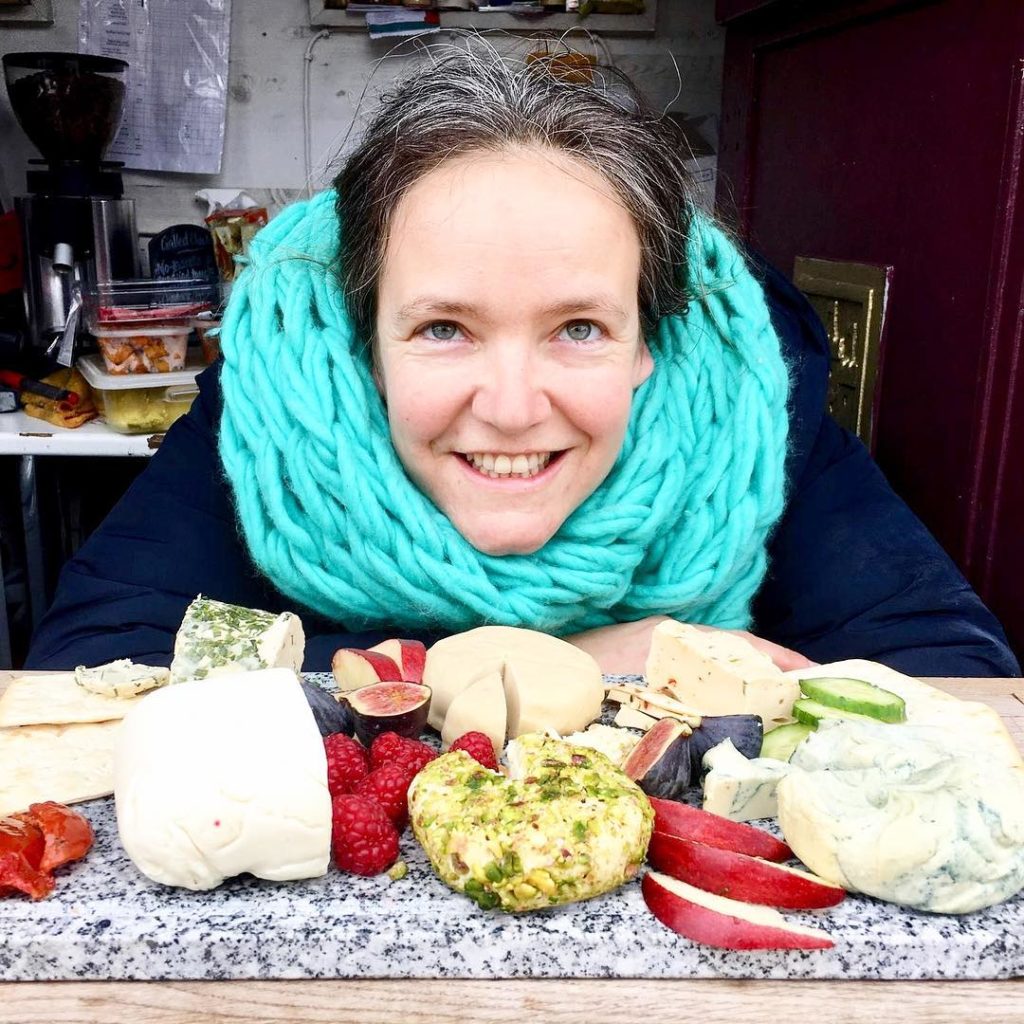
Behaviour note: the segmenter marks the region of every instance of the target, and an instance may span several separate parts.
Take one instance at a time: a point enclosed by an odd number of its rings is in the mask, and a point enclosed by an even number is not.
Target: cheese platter
[[[406,640],[336,659],[333,674],[297,676],[303,641],[298,621],[262,619],[241,616],[248,663],[197,655],[213,634],[194,613],[176,661],[203,669],[171,683],[157,671],[120,663],[76,672],[69,681],[51,677],[38,693],[57,695],[61,713],[48,716],[21,681],[6,702],[0,680],[0,750],[32,730],[94,730],[99,707],[115,707],[102,758],[92,754],[92,794],[73,778],[43,772],[91,829],[92,849],[60,867],[46,898],[0,892],[0,969],[7,980],[149,980],[309,978],[528,978],[989,979],[1024,977],[1024,848],[1017,810],[1021,755],[995,713],[878,666],[855,661],[746,682],[742,674],[764,669],[716,637],[656,643],[646,677],[598,677],[558,640],[512,630],[472,631],[441,645],[438,661]],[[789,729],[800,700],[828,709],[786,744],[788,761],[763,740],[773,729]],[[733,697],[710,713],[708,693],[695,686],[709,662]],[[574,698],[547,699],[542,664],[559,664]],[[16,803],[38,798],[30,771],[14,791],[0,779],[0,797]],[[639,715],[632,730],[614,727],[624,707]],[[960,736],[937,743],[955,724]]]

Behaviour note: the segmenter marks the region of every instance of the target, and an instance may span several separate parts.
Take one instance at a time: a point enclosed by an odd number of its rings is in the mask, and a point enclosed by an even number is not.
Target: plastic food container
[[[188,411],[198,391],[196,376],[205,368],[200,365],[191,365],[181,370],[155,375],[136,375],[112,374],[105,372],[103,361],[97,354],[80,357],[77,366],[93,390],[95,404],[112,430],[128,434],[165,432],[177,419]]]
[[[220,301],[218,283],[199,280],[151,279],[135,279],[99,282],[85,295],[85,311],[89,328],[94,334],[99,329],[120,327],[141,322],[188,322],[191,317],[217,307]]]
[[[115,328],[95,327],[93,331],[108,372],[117,375],[163,373],[182,370],[185,365],[190,327],[187,322],[183,324],[142,323]]]
[[[202,314],[197,317],[193,318],[191,322],[202,348],[204,361],[207,365],[211,364],[218,358],[220,351],[219,333],[221,324],[220,319],[210,314]]]

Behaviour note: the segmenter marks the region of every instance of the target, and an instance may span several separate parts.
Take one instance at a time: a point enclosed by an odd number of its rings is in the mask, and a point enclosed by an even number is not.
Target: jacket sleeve
[[[300,614],[307,637],[305,670],[329,671],[332,652],[339,647],[367,648],[393,634],[384,631],[350,634],[289,601],[267,582],[250,559],[237,526],[227,481],[223,475],[215,439],[220,416],[219,369],[215,366],[200,376],[200,393],[189,413],[170,429],[161,447],[115,508],[61,572],[55,600],[33,638],[26,669],[67,669],[79,664],[94,665],[125,657],[147,664],[169,665],[176,634],[188,604],[199,593],[221,601],[277,612],[290,608]]]
[[[173,425],[157,453],[109,515],[62,570],[54,602],[35,633],[26,662],[26,668],[70,668],[77,664],[93,665],[125,657],[152,664],[169,664],[175,634],[188,604],[199,592],[214,598],[259,607],[266,589],[246,555],[238,533],[216,450],[216,425],[219,415],[216,368],[200,376],[200,393],[188,414]]]
[[[1016,676],[1020,670],[1001,627],[933,537],[891,488],[861,442],[825,416],[783,517],[769,544],[769,573],[756,601],[754,631],[820,662],[857,658],[875,660],[916,676]]]

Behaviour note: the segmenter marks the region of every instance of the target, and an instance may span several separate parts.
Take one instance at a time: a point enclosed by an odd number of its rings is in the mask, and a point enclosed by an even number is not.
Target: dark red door
[[[718,202],[727,216],[731,210],[743,234],[788,273],[796,255],[894,266],[877,408],[876,457],[895,488],[929,526],[1006,625],[1018,654],[1024,651],[1024,395],[1024,366],[1020,366],[1024,317],[1024,91],[1024,3],[1008,0],[801,2],[794,0],[718,0],[718,16],[727,26]]]

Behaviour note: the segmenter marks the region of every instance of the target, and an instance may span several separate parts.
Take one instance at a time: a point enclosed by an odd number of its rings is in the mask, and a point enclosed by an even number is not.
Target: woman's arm
[[[796,648],[819,663],[849,658],[868,658],[917,676],[1016,676],[1021,671],[999,624],[925,527],[894,492],[860,441],[825,417],[783,518],[769,544],[769,573],[755,601],[753,630],[777,642]]]

